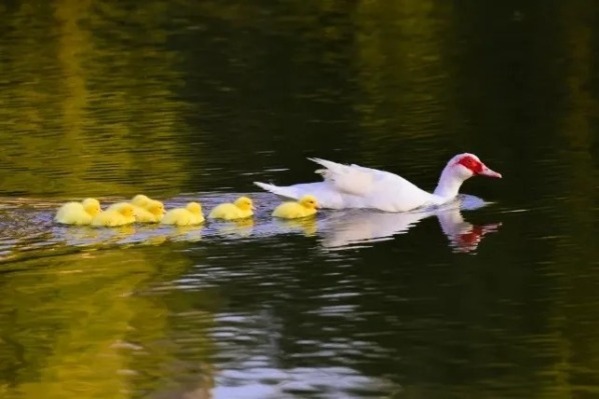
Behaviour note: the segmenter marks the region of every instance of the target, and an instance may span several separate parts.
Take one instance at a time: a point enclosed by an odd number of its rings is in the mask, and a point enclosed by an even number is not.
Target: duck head
[[[317,209],[320,207],[319,206],[317,198],[312,195],[303,195],[298,202],[303,206],[309,209]]]
[[[450,167],[454,174],[460,176],[464,180],[477,175],[498,178],[502,178],[501,174],[490,169],[474,154],[464,153],[456,156],[448,163],[448,167]]]
[[[156,216],[161,217],[165,214],[165,209],[163,203],[159,201],[155,200],[150,200],[147,205],[147,210],[151,213]]]
[[[476,155],[469,153],[463,153],[455,156],[449,161],[443,170],[437,186],[434,192],[435,195],[445,198],[451,198],[456,196],[462,183],[471,177],[476,176],[484,176],[498,178],[502,178],[501,174],[492,170],[483,163]]]
[[[248,210],[253,210],[254,208],[252,200],[248,197],[242,196],[237,199],[234,203],[238,208],[245,211]]]
[[[142,194],[138,194],[132,198],[131,202],[133,205],[138,206],[144,208],[149,204],[151,200],[148,196]]]
[[[134,207],[130,204],[124,204],[118,208],[118,212],[122,215],[128,218],[134,217],[135,211]]]
[[[94,198],[87,198],[82,201],[82,204],[85,210],[89,215],[94,216],[100,213],[101,209],[100,204],[98,200]]]
[[[202,208],[199,202],[190,202],[186,205],[186,209],[190,212],[194,214],[201,214],[202,212]]]

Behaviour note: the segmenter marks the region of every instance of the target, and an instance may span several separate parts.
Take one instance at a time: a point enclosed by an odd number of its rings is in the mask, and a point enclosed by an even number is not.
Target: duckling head
[[[201,214],[202,212],[202,208],[199,202],[189,202],[186,207],[186,209],[192,213],[197,214]]]
[[[149,197],[145,195],[141,194],[135,195],[132,199],[131,203],[136,206],[143,207],[147,206],[150,201],[151,201]]]
[[[306,208],[311,209],[315,209],[319,208],[319,206],[317,198],[312,195],[304,195],[304,196],[300,198],[299,203]]]
[[[252,210],[254,209],[253,202],[250,198],[243,196],[237,199],[234,203],[238,208],[245,211],[248,210]]]
[[[124,216],[128,218],[133,217],[135,213],[135,209],[133,205],[129,204],[124,204],[118,208],[118,212]]]
[[[155,200],[150,200],[147,206],[147,210],[151,213],[157,216],[163,216],[165,212],[165,209],[163,203],[159,201]]]
[[[100,204],[98,200],[94,198],[87,198],[82,201],[82,204],[86,212],[91,215],[94,216],[100,213],[101,209]]]

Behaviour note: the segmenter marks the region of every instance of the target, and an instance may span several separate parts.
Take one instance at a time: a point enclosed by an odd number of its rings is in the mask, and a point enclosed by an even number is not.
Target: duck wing
[[[354,208],[368,208],[377,209],[389,212],[399,212],[408,211],[429,204],[434,200],[434,196],[419,188],[407,180],[393,173],[352,164],[346,165],[318,158],[308,158],[325,168],[315,171],[323,176],[324,182],[297,184],[283,187],[265,183],[255,182],[257,186],[284,197],[297,199],[306,194],[311,194],[317,197],[321,206],[325,208],[341,209]]]

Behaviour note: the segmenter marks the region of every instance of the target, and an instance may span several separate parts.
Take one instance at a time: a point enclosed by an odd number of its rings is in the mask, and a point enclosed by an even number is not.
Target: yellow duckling
[[[156,223],[161,221],[165,213],[165,209],[163,203],[160,201],[150,199],[150,201],[143,207],[135,206],[135,216],[137,222],[148,223]]]
[[[161,221],[162,224],[165,224],[181,226],[197,225],[204,222],[204,218],[201,205],[197,202],[189,202],[185,208],[176,208],[168,211],[164,216]]]
[[[103,226],[113,227],[127,225],[135,222],[135,217],[134,215],[135,209],[133,205],[125,202],[114,204],[107,210],[96,215],[92,220],[91,225],[96,227]]]
[[[286,219],[292,219],[305,217],[313,215],[317,212],[317,208],[319,207],[317,199],[311,195],[305,195],[296,202],[285,202],[276,207],[272,214],[275,217]]]
[[[163,203],[159,201],[151,199],[148,197],[140,194],[136,196],[130,201],[134,208],[134,214],[137,222],[144,223],[156,223],[160,221],[164,215],[165,211]],[[119,207],[124,203],[118,203],[110,206],[107,210],[117,209]]]
[[[151,199],[147,196],[142,194],[138,194],[132,198],[131,203],[136,206],[144,208],[150,203]]]
[[[218,219],[231,220],[247,218],[252,216],[254,208],[252,200],[247,197],[243,196],[236,199],[234,203],[225,203],[218,205],[212,210],[208,216],[210,218]]]
[[[99,201],[93,198],[87,198],[80,202],[69,202],[61,206],[56,213],[54,220],[59,223],[73,225],[89,225],[94,217],[95,216],[102,212]]]

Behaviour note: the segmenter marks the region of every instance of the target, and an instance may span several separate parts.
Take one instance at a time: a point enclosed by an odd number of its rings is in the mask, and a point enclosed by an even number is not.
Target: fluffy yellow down
[[[209,218],[218,219],[231,220],[247,218],[252,216],[254,208],[252,200],[248,197],[242,196],[237,199],[234,203],[225,203],[217,205],[210,213],[208,216]]]
[[[96,227],[103,226],[112,227],[130,224],[135,222],[134,209],[133,205],[125,202],[121,203],[113,204],[110,209],[100,213],[93,218],[91,225]]]
[[[314,196],[310,195],[306,195],[301,197],[299,201],[295,202],[285,202],[276,207],[272,214],[274,216],[279,218],[288,219],[292,219],[305,217],[313,215],[317,212],[318,205],[318,201]]]
[[[161,221],[162,224],[182,226],[196,225],[200,224],[204,222],[204,218],[201,205],[197,202],[189,202],[185,208],[177,208],[167,211]]]
[[[100,213],[101,209],[99,201],[93,198],[87,198],[80,202],[69,202],[62,205],[57,212],[54,219],[57,223],[72,225],[89,225],[92,221],[93,217]]]
[[[164,204],[160,201],[154,200],[143,195],[135,196],[131,202],[134,209],[134,213],[136,222],[145,223],[155,223],[160,222],[165,212]],[[109,206],[107,210],[111,210],[122,205],[124,203],[117,203]],[[139,198],[143,196],[142,201],[135,200]],[[144,205],[137,205],[134,203],[139,203]]]

